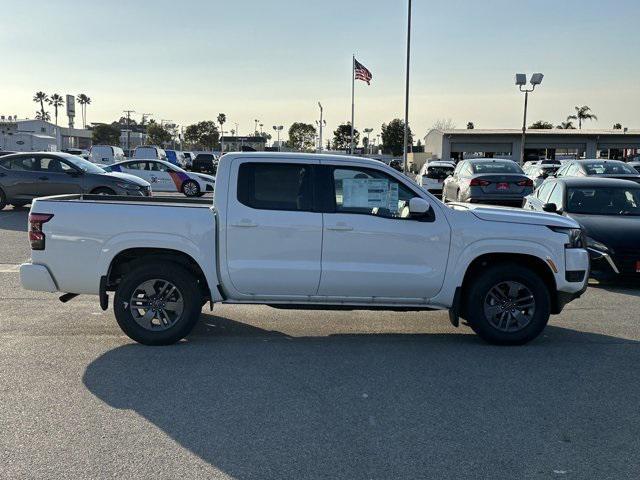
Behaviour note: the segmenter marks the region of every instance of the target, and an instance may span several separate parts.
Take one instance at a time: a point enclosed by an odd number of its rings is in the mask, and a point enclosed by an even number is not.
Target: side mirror
[[[426,200],[420,197],[415,197],[410,199],[409,204],[409,212],[410,216],[415,217],[419,217],[423,216],[429,212],[431,208],[430,203]]]
[[[550,213],[561,213],[561,210],[558,210],[557,205],[554,203],[547,203],[542,206],[543,211]]]

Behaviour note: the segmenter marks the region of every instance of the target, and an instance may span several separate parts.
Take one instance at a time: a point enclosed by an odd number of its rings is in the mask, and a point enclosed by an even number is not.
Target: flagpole
[[[354,95],[355,91],[355,55],[352,56],[352,99],[351,132],[351,137],[350,152],[352,156],[354,153],[354,127],[355,105]]]

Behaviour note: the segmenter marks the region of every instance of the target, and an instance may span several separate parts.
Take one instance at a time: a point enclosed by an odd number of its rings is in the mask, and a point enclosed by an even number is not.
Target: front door
[[[322,276],[318,294],[322,296],[341,297],[373,302],[393,299],[399,302],[424,303],[439,292],[443,284],[450,243],[450,227],[444,215],[436,205],[432,205],[431,215],[418,219],[407,217],[409,199],[425,195],[394,176],[374,168],[346,167],[331,164],[323,176],[331,189],[332,213],[324,213],[324,231],[322,251]]]
[[[316,294],[320,279],[322,232],[322,213],[314,211],[314,197],[313,166],[319,163],[313,160],[298,160],[294,163],[275,163],[271,160],[262,162],[258,159],[248,161],[237,158],[231,166],[231,178],[238,178],[237,183],[229,185],[226,225],[226,263],[230,282],[237,293],[257,297],[299,296],[303,299]]]
[[[65,162],[54,156],[41,155],[39,158],[39,194],[43,196],[48,195],[74,194],[82,192],[82,176],[77,169]]]

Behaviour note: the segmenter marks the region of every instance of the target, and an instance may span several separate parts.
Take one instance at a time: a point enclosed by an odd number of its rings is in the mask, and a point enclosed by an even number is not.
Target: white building
[[[21,151],[52,151],[70,148],[89,148],[91,144],[92,134],[91,130],[61,127],[47,121],[35,119],[16,119],[11,117],[7,118],[0,116],[0,148],[4,150]]]

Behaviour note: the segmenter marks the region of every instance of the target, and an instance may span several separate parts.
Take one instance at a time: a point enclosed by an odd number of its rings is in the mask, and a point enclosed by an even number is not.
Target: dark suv
[[[217,170],[217,160],[214,154],[198,153],[193,161],[191,169],[192,171],[200,173],[204,173],[215,174]]]
[[[120,173],[108,173],[96,165],[77,156],[65,153],[37,152],[12,154],[0,157],[0,211],[8,204],[18,207],[22,207],[38,197],[65,194],[86,193],[110,195],[141,196],[151,196],[150,183],[131,175]]]

